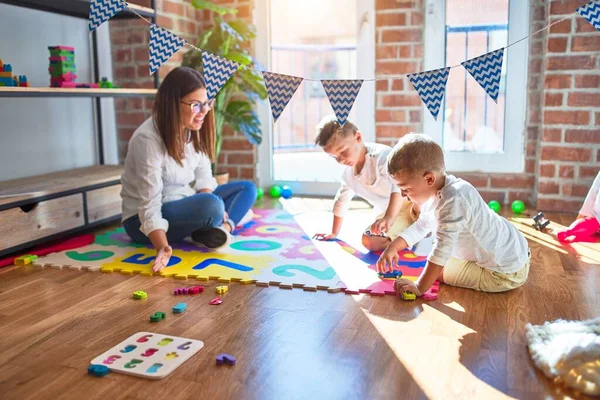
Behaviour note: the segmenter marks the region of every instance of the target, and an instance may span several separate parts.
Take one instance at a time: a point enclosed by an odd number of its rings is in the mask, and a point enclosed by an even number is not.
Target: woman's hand
[[[164,268],[166,268],[169,262],[170,258],[172,254],[172,250],[171,246],[167,245],[157,250],[157,255],[154,260],[152,268],[154,272],[158,272]]]

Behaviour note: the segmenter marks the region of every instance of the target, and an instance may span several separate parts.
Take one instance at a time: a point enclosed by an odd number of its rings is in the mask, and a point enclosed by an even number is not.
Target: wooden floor
[[[429,398],[434,399],[557,398],[582,396],[554,385],[533,366],[525,345],[524,327],[527,322],[538,324],[557,318],[584,319],[598,316],[600,308],[600,266],[581,262],[569,252],[553,250],[540,241],[530,241],[533,259],[529,280],[524,287],[505,294],[488,294],[442,286],[438,302],[405,302],[392,296],[376,297],[287,290],[232,284],[222,306],[209,306],[216,283],[208,283],[207,293],[188,299],[188,311],[176,316],[169,312],[166,320],[152,325],[147,318],[157,310],[169,311],[175,302],[171,291],[183,282],[163,278],[25,267],[0,269],[0,399],[281,399],[372,399]],[[141,330],[204,340],[205,348],[163,380],[153,381],[112,373],[101,379],[86,375],[88,362],[132,334]],[[215,366],[215,356],[224,351],[239,358],[235,367]],[[150,297],[144,302],[130,299],[134,290],[145,290]],[[324,206],[320,199],[305,202],[307,209]],[[552,220],[569,224],[571,216],[552,216]]]

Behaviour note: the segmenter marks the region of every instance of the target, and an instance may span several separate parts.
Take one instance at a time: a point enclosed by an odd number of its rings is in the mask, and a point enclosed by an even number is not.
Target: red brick
[[[521,175],[508,175],[496,176],[491,176],[490,187],[495,188],[529,188],[533,186],[534,182],[534,177],[525,177]]]
[[[537,149],[538,147],[536,143],[531,141],[526,144],[526,156],[531,157],[535,157],[537,154]]]
[[[543,181],[538,183],[538,193],[543,194],[559,194],[559,186],[557,183],[553,182],[545,182]]]
[[[537,140],[537,139],[539,135],[539,127],[537,126],[529,126],[527,129],[528,134],[527,135],[527,139],[530,140]]]
[[[567,20],[562,21],[552,26],[551,26],[549,30],[550,34],[558,34],[563,33],[561,34],[570,33],[571,31],[571,19],[567,19]]]
[[[529,113],[529,123],[534,124],[536,124],[541,123],[540,112],[537,110],[530,110]]]
[[[490,201],[495,200],[501,203],[501,204],[505,204],[506,193],[503,191],[494,191],[482,190],[478,190],[479,193],[486,203]]]
[[[160,14],[159,14],[157,18],[157,25],[158,25],[163,28],[168,30],[172,30],[174,27],[174,22],[173,18]]]
[[[538,197],[536,206],[537,210],[542,211],[546,211],[565,212],[574,214],[578,212],[581,206],[581,201],[575,201],[565,200],[554,198],[540,198]]]
[[[533,41],[531,42],[530,53],[530,57],[534,57],[538,55],[543,54],[543,42],[539,40],[535,41]]]
[[[231,165],[253,165],[255,162],[254,153],[250,151],[248,152],[228,152],[227,155],[228,163]]]
[[[530,204],[530,200],[532,195],[532,193],[528,191],[509,191],[508,194],[508,203],[511,203],[516,200],[520,200],[524,202],[526,205]]]
[[[239,179],[252,180],[254,180],[255,176],[255,168],[246,167],[242,167],[241,166],[240,171]]]
[[[583,125],[588,125],[590,121],[590,113],[587,111],[567,111],[552,110],[544,112],[544,124],[560,124]]]
[[[126,100],[125,107],[121,108],[115,108],[121,110],[125,109],[135,111],[142,111],[143,109],[143,98],[128,98],[124,100]],[[116,104],[115,107],[117,107]]]
[[[413,50],[412,57],[415,58],[419,59],[423,59],[423,47],[424,46],[420,45],[413,44],[412,46]]]
[[[577,56],[570,55],[568,56],[548,56],[546,60],[546,66],[547,70],[564,70],[568,71],[575,70],[588,70],[596,68],[596,58],[594,55],[584,56],[583,55]]]
[[[143,47],[145,48],[136,48],[134,51],[134,58],[136,62],[149,62],[149,52],[147,47]]]
[[[568,15],[573,13],[579,7],[585,4],[587,2],[580,0],[564,0],[556,1],[550,1],[550,15]]]
[[[562,140],[562,129],[557,129],[545,128],[544,127],[542,140],[546,142],[561,142]]]
[[[153,109],[154,99],[152,98],[145,98],[144,101],[144,108],[147,110],[151,110]]]
[[[222,146],[222,150],[226,151],[227,150],[251,150],[253,149],[253,145],[249,143],[246,139],[226,138],[223,141]]]
[[[376,81],[376,92],[387,91],[388,91],[388,80],[380,80]]]
[[[537,74],[541,73],[542,69],[542,60],[538,59],[534,59],[529,62],[529,73],[532,74]]]
[[[392,91],[400,91],[404,90],[404,83],[403,79],[394,79],[392,82]]]
[[[596,112],[595,115],[595,124],[596,126],[600,125],[600,112]]]
[[[416,26],[420,26],[424,25],[424,18],[423,13],[419,12],[412,12],[411,15],[411,25]]]
[[[411,47],[408,45],[377,45],[376,50],[376,60],[386,59],[411,58]]]
[[[146,119],[146,115],[142,112],[127,112],[125,113],[118,113],[117,118],[117,123],[120,125],[132,125],[136,126],[141,124]]]
[[[532,20],[535,21],[545,21],[546,13],[546,11],[545,4],[541,3],[533,3],[531,7],[532,7]]]
[[[417,110],[411,110],[409,113],[409,121],[412,123],[420,123],[421,121],[421,111]]]
[[[136,68],[132,66],[127,66],[123,67],[116,67],[114,70],[114,79],[117,80],[126,80],[135,79],[136,77]]]
[[[422,31],[419,29],[389,29],[387,30],[383,30],[381,40],[383,42],[401,42],[405,43],[414,42],[418,42],[422,41]]]
[[[393,10],[401,8],[405,9],[410,8],[415,8],[414,0],[376,0],[376,10],[393,9]]]
[[[525,161],[526,165],[525,166],[525,172],[528,173],[535,173],[537,162],[535,159],[528,159],[526,160]]]
[[[378,13],[376,16],[376,27],[389,26],[402,26],[406,25],[407,19],[407,14],[404,12],[398,12],[394,13]]]
[[[579,173],[578,175],[580,179],[583,178],[595,178],[600,171],[600,167],[595,167],[579,166]]]
[[[561,183],[561,193],[563,196],[584,197],[586,196],[589,190],[589,185],[578,184],[568,183]]]
[[[378,74],[385,75],[397,75],[418,72],[418,64],[415,62],[407,62],[400,61],[396,62],[376,62],[376,70]]]
[[[221,174],[228,173],[229,175],[229,179],[231,180],[240,178],[240,175],[238,171],[238,167],[232,166],[219,166],[217,172],[216,170],[216,174]]]
[[[397,122],[401,123],[406,121],[406,114],[404,110],[376,110],[376,123],[387,122]]]
[[[239,12],[237,14],[238,18],[244,19],[248,21],[251,19],[251,14],[252,14],[250,5],[241,5],[236,7],[238,11]]]
[[[119,49],[114,52],[114,59],[113,59],[115,63],[128,63],[132,61],[132,51],[129,49]]]
[[[548,161],[565,161],[582,162],[586,162],[590,161],[591,155],[591,150],[584,148],[558,147],[551,146],[543,146],[541,153],[541,159]]]
[[[559,172],[558,176],[561,178],[574,178],[574,166],[569,166],[571,165],[564,166],[564,165],[559,167]]]
[[[149,65],[143,64],[142,64],[137,67],[137,73],[139,77],[142,77],[150,74],[149,67]],[[162,65],[158,72],[161,80],[171,71],[164,64]]]
[[[227,162],[227,156],[226,152],[221,152],[218,157],[218,164],[226,164]]]
[[[126,103],[127,99],[125,98],[115,98],[114,101],[114,107],[117,112],[121,111],[119,110],[124,110],[126,107]]]
[[[569,94],[567,103],[569,106],[584,107],[595,107],[600,106],[600,92],[593,93],[579,92],[573,92]]]
[[[122,127],[118,127],[118,135],[119,139],[120,139],[127,142],[131,139],[136,128]]]
[[[547,48],[548,52],[553,53],[563,53],[566,51],[568,38],[552,38],[552,37],[548,39],[547,44]]]
[[[576,32],[587,33],[597,33],[597,30],[585,19],[581,17],[577,14],[577,18],[575,18],[576,22]]]
[[[600,87],[600,75],[575,75],[575,87],[578,88],[596,88]]]
[[[600,163],[600,150],[598,150],[596,158],[596,162]]]
[[[555,165],[551,164],[543,164],[541,165],[540,166],[540,175],[543,177],[554,177],[556,172],[556,168]]]
[[[389,95],[382,96],[382,106],[387,107],[415,107],[421,105],[421,101],[418,95],[406,95],[395,94]]]
[[[600,51],[600,41],[596,35],[592,36],[585,36],[573,37],[571,41],[571,51],[576,52],[596,52]]]
[[[183,16],[184,14],[184,8],[183,4],[167,0],[163,0],[163,5],[162,12],[170,14],[174,14],[178,16]]]
[[[468,182],[472,185],[477,188],[487,188],[489,183],[489,178],[487,174],[469,174],[457,172],[455,175]]]
[[[600,144],[600,127],[594,129],[567,129],[565,133],[565,142],[574,143],[587,143]]]
[[[561,106],[563,102],[563,94],[561,93],[546,93],[545,97],[545,101],[544,105],[547,107],[552,107]]]
[[[409,133],[419,132],[418,131],[417,127],[413,125],[378,125],[376,128],[376,138],[396,138],[398,139]]]

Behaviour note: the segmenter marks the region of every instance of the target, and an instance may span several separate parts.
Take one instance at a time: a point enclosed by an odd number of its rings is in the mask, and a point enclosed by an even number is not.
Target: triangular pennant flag
[[[344,125],[362,85],[363,80],[322,80],[321,82],[340,125]]]
[[[203,51],[202,53],[203,69],[208,99],[212,100],[220,90],[236,71],[239,67],[239,64],[230,60],[222,58],[216,55]]]
[[[89,14],[88,19],[88,28],[90,32],[94,30],[102,24],[124,9],[126,3],[119,0],[93,0],[90,4]]]
[[[185,44],[185,41],[181,38],[166,30],[152,23],[150,30],[149,57],[150,71],[150,75],[154,74],[160,67],[166,61]]]
[[[414,74],[409,74],[408,78],[414,88],[418,93],[422,101],[426,105],[433,117],[437,120],[444,94],[449,73],[450,66],[446,68],[422,72]]]
[[[263,75],[266,86],[274,120],[275,123],[287,105],[297,89],[302,82],[303,78],[263,71]]]
[[[577,7],[577,12],[599,31],[600,31],[600,2],[592,0],[587,4],[578,8]]]
[[[500,49],[469,60],[463,62],[462,65],[473,77],[494,101],[497,102],[499,93],[503,58],[504,49]]]

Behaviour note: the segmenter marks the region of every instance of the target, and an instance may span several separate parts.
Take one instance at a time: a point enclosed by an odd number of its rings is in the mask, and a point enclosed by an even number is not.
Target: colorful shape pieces
[[[162,312],[156,312],[150,316],[150,321],[153,322],[158,322],[166,318],[166,313]]]
[[[218,305],[222,304],[222,299],[219,297],[217,297],[213,299],[208,303],[211,305]]]
[[[22,266],[26,265],[31,264],[33,260],[37,259],[38,257],[37,255],[27,254],[22,256],[15,258],[14,263],[18,266]]]
[[[133,298],[136,299],[146,299],[147,297],[147,293],[143,291],[137,291],[133,293]]]
[[[108,374],[109,370],[109,368],[103,365],[91,364],[88,368],[88,374],[93,376],[102,377]]]
[[[186,303],[178,303],[178,304],[174,306],[172,310],[174,314],[175,313],[181,313],[185,312],[187,305],[186,307]]]
[[[216,364],[219,365],[227,364],[228,365],[235,365],[237,361],[235,357],[229,354],[225,353],[220,353],[216,358]]]
[[[216,293],[219,294],[224,294],[228,292],[228,286],[224,286],[226,285],[222,286],[217,286],[216,289]]]

